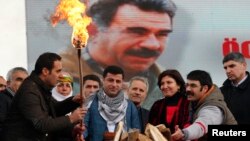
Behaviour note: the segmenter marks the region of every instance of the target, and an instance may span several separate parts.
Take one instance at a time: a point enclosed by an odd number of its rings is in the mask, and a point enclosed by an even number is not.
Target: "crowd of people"
[[[0,115],[1,119],[0,130],[1,139],[7,141],[14,141],[19,139],[28,140],[53,140],[70,141],[80,137],[81,140],[102,141],[106,132],[115,132],[116,127],[120,120],[124,122],[123,130],[137,129],[143,133],[147,124],[157,125],[162,124],[171,130],[173,140],[206,140],[208,129],[208,125],[225,125],[250,124],[250,118],[248,109],[243,107],[248,106],[250,97],[248,96],[249,86],[249,73],[246,69],[247,64],[244,57],[241,53],[235,52],[230,53],[223,58],[223,66],[228,77],[221,88],[214,84],[209,73],[203,70],[193,70],[187,75],[186,82],[178,70],[172,69],[168,69],[160,73],[158,77],[158,86],[161,91],[164,98],[157,100],[150,109],[143,108],[142,104],[147,97],[149,86],[148,78],[141,76],[135,76],[131,78],[127,87],[123,87],[125,76],[124,70],[120,67],[114,65],[105,67],[102,77],[96,74],[89,74],[83,77],[83,94],[87,97],[82,100],[80,94],[73,94],[73,77],[67,72],[63,71],[61,56],[55,53],[46,52],[40,55],[36,62],[35,67],[30,76],[27,70],[21,67],[16,67],[10,70],[7,75],[7,82],[2,76],[1,85],[6,86],[1,90],[0,97]],[[85,105],[80,105],[83,100]]]
[[[206,140],[209,125],[227,125],[250,124],[250,110],[246,107],[250,106],[250,78],[245,58],[241,53],[233,52],[226,55],[222,62],[227,78],[221,87],[214,84],[208,71],[202,70],[194,70],[187,74],[186,81],[177,69],[162,69],[155,61],[166,47],[166,42],[171,31],[176,8],[175,4],[170,0],[97,0],[88,8],[88,13],[92,18],[96,28],[95,36],[90,36],[89,43],[83,53],[83,78],[79,78],[79,74],[76,62],[78,58],[71,48],[61,54],[48,52],[41,54],[36,61],[35,66],[30,75],[25,68],[15,67],[8,72],[6,79],[0,75],[0,140],[7,141],[28,140],[51,141],[70,141],[75,140],[102,141],[106,132],[115,132],[118,122],[124,122],[123,130],[138,129],[142,134],[147,124],[157,125],[163,124],[170,129],[172,140]],[[75,84],[79,85],[79,79],[83,79],[82,90],[86,99],[82,99],[79,92],[72,89]]]

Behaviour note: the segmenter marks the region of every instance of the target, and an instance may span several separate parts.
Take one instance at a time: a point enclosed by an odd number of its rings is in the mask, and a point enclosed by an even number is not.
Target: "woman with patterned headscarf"
[[[57,84],[52,90],[52,94],[53,98],[54,98],[58,101],[62,101],[69,97],[73,95],[73,79],[70,75],[70,74],[66,72],[62,72],[62,78],[61,76]]]

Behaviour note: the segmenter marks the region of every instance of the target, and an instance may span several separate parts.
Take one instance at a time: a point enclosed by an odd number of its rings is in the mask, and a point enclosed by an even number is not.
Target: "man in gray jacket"
[[[172,135],[173,140],[181,140],[179,139],[188,140],[196,140],[194,139],[202,140],[206,140],[206,135],[208,131],[208,125],[218,125],[222,124],[231,125],[236,125],[237,123],[234,117],[228,108],[224,100],[224,98],[219,88],[215,85],[214,85],[210,76],[206,71],[200,70],[194,70],[187,75],[187,82],[186,87],[187,97],[191,102],[191,110],[190,108],[191,113],[190,118],[191,116],[191,125],[183,129],[179,129],[178,124],[176,127],[176,131]]]

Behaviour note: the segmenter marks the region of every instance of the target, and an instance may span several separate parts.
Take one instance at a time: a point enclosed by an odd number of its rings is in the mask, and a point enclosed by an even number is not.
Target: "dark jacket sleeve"
[[[0,93],[0,124],[2,125],[3,122],[6,116],[8,108],[7,109],[8,104],[4,95],[5,94]]]
[[[160,99],[159,101],[156,101],[151,108],[149,113],[149,117],[148,122],[153,125],[157,125],[160,124],[160,118],[159,113],[161,113],[162,115],[161,109],[162,111],[161,103]]]
[[[64,100],[59,102],[57,101],[53,98],[52,97],[53,104],[55,108],[56,115],[58,116],[62,116],[67,114],[71,112],[76,109],[76,108],[80,106],[80,104],[79,103],[75,103],[72,99],[73,99],[73,95],[72,97],[70,97]]]
[[[20,97],[20,101],[18,103],[18,108],[19,106],[21,112],[25,119],[32,124],[35,129],[41,132],[45,132],[43,133],[58,131],[67,128],[72,127],[72,124],[71,124],[68,116],[54,117],[52,117],[51,112],[53,112],[51,108],[52,106],[43,99],[43,97],[36,92],[29,91],[31,92],[23,93],[24,94]]]
[[[139,116],[138,111],[135,105],[129,100],[128,101],[128,108],[126,112],[130,112],[125,114],[128,115],[132,116],[131,117],[130,120],[131,120],[130,122],[128,121],[127,123],[131,123],[130,126],[128,125],[128,128],[134,128],[139,129],[141,129],[141,126],[139,120]]]

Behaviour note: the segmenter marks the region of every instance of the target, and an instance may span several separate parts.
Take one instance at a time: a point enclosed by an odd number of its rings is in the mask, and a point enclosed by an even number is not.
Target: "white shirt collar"
[[[237,87],[241,84],[247,79],[248,75],[246,75],[239,83],[235,84],[232,82],[232,85],[236,87]]]

